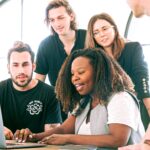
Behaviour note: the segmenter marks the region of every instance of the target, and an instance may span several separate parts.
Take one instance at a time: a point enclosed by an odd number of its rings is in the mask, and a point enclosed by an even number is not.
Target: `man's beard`
[[[33,74],[33,72],[30,76],[26,76],[28,77],[25,83],[23,84],[19,84],[21,83],[17,82],[17,80],[12,77],[12,76],[11,74],[11,78],[14,84],[15,84],[19,87],[24,87],[29,86],[27,85],[31,82]]]

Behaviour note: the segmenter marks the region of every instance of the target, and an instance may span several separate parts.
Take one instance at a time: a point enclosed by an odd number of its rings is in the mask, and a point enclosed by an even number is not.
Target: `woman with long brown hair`
[[[104,50],[109,56],[118,61],[118,62],[121,66],[131,78],[133,82],[135,85],[135,89],[137,93],[138,98],[141,100],[141,115],[145,128],[146,129],[149,123],[150,107],[150,98],[149,83],[149,79],[148,68],[147,64],[144,60],[144,57],[141,45],[137,42],[133,42],[126,40],[120,36],[117,26],[112,18],[109,14],[105,13],[101,13],[101,14],[94,15],[90,20],[88,24],[88,28],[85,45],[86,48],[91,48],[100,47],[104,49]]]

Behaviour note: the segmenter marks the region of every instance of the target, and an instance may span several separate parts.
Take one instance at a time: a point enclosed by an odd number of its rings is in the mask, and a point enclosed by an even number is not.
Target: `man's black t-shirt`
[[[17,131],[15,130],[17,129],[28,128],[33,132],[35,133],[44,131],[44,125],[46,124],[50,124],[57,123],[61,122],[60,111],[60,109],[58,101],[56,100],[53,88],[46,84],[40,81],[38,83],[34,88],[27,91],[17,91],[13,86],[12,81],[11,79],[7,79],[7,80],[0,82],[0,101],[2,112],[3,117],[4,125],[8,128],[13,132]]]
[[[55,34],[50,36],[49,36],[41,42],[41,43],[38,50],[36,62],[36,68],[35,72],[43,75],[47,75],[48,73],[49,80],[51,84],[51,85],[55,86],[56,81],[58,76],[59,71],[63,63],[67,56],[66,52],[65,52],[63,43],[62,43],[57,34]],[[76,31],[76,40],[74,45],[71,51],[72,52],[75,50],[84,48],[86,32],[86,30],[81,30],[81,29]]]

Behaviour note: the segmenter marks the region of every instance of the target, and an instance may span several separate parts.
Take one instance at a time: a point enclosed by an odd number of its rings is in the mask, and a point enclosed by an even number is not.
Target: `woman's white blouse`
[[[86,123],[86,118],[85,118],[79,129],[78,134],[83,135],[91,135],[90,122]]]

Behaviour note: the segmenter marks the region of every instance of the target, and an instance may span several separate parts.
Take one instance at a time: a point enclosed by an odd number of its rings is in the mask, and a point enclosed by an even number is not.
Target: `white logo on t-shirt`
[[[27,109],[25,110],[30,111],[28,112],[32,115],[38,115],[42,110],[42,106],[43,108],[42,102],[41,102],[37,100],[33,100],[35,101],[32,101],[27,105]]]

